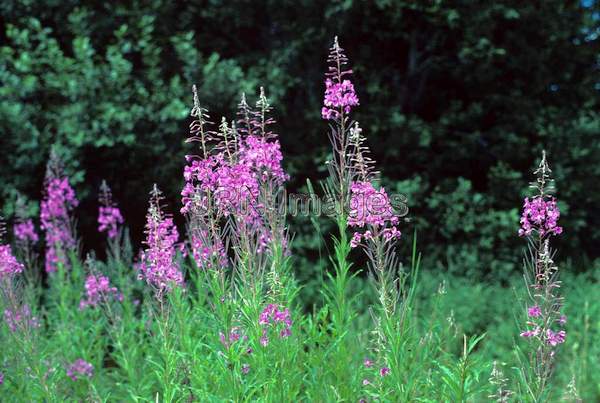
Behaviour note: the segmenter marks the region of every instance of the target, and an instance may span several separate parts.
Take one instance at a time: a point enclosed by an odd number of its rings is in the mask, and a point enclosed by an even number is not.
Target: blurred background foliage
[[[595,0],[526,2],[403,1],[397,0],[352,1],[284,0],[171,2],[162,0],[114,2],[6,0],[0,3],[0,148],[2,152],[0,202],[6,216],[11,216],[17,190],[35,201],[40,199],[45,164],[51,145],[58,145],[82,203],[77,212],[85,248],[100,247],[101,238],[96,234],[97,190],[102,179],[108,180],[138,243],[141,238],[148,193],[154,181],[167,192],[171,211],[178,211],[184,156],[191,148],[184,146],[193,82],[199,86],[200,99],[217,123],[222,115],[231,119],[240,94],[245,91],[253,102],[261,84],[274,104],[291,191],[305,190],[306,178],[317,179],[325,175],[324,162],[328,155],[327,124],[320,118],[326,55],[335,34],[351,59],[361,106],[355,110],[389,189],[408,195],[411,221],[402,226],[408,235],[416,228],[428,267],[476,278],[506,278],[519,269],[522,243],[517,236],[519,209],[542,148],[548,151],[556,179],[565,234],[560,241],[561,260],[570,260],[579,272],[597,268],[600,237],[600,3]],[[322,245],[310,222],[297,219],[293,221],[298,272],[313,273]]]

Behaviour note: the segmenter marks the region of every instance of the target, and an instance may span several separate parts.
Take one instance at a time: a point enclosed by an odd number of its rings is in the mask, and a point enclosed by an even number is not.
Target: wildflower
[[[241,370],[242,374],[246,375],[247,374],[250,372],[250,365],[248,364],[243,364]]]
[[[4,376],[2,372],[0,372],[0,386],[3,385],[4,381]]]
[[[533,307],[528,308],[528,316],[534,318],[535,318],[539,317],[542,313],[540,307],[537,305],[531,306]]]
[[[532,330],[528,330],[521,333],[520,334],[521,337],[529,338],[530,337],[535,337],[539,335],[540,333],[540,328],[538,327],[536,327]]]
[[[13,229],[15,237],[19,240],[25,242],[29,242],[33,243],[37,242],[39,238],[37,233],[36,233],[34,225],[32,219],[28,219],[21,222],[16,223]]]
[[[238,327],[233,327],[230,332],[228,339],[226,337],[221,331],[219,335],[220,340],[224,347],[228,348],[229,346],[240,339],[241,335]]]
[[[520,220],[521,226],[519,230],[519,236],[529,236],[533,231],[537,231],[541,237],[548,235],[558,235],[562,233],[562,227],[557,225],[560,214],[555,198],[550,196],[547,200],[541,196],[537,196],[530,199],[526,197],[524,200],[522,216]]]
[[[383,376],[387,376],[390,372],[390,369],[387,367],[382,367],[379,372],[380,372],[380,376],[385,377]]]
[[[566,324],[567,320],[567,319],[566,315],[561,315],[559,319],[558,320],[559,324],[562,326]]]
[[[368,358],[365,358],[364,361],[364,366],[367,368],[371,368],[373,365],[373,361]]]
[[[343,114],[349,114],[352,107],[359,105],[359,100],[355,92],[352,82],[348,79],[344,79],[344,77],[352,74],[352,70],[342,70],[347,63],[347,59],[342,48],[340,47],[336,36],[333,45],[330,50],[328,61],[330,63],[329,72],[325,75],[328,77],[325,81],[326,86],[321,114],[323,119],[329,120],[341,118]]]
[[[270,326],[275,326],[282,327],[279,334],[281,338],[285,338],[291,336],[291,327],[292,323],[290,313],[287,308],[281,310],[276,304],[268,304],[259,316],[259,324],[263,326],[263,335],[260,340],[261,344],[264,346],[268,345],[269,341],[267,334],[267,328]]]
[[[76,243],[71,226],[71,220],[70,213],[78,204],[74,191],[69,183],[69,179],[63,175],[61,165],[54,151],[51,155],[47,170],[45,182],[45,193],[44,198],[41,204],[41,211],[40,215],[41,227],[45,232],[46,244],[46,250],[45,269],[47,273],[55,272],[59,264],[66,265],[65,252],[69,249],[74,248]]]
[[[100,303],[106,301],[108,297],[112,295],[115,299],[122,300],[122,296],[118,291],[116,287],[111,287],[109,280],[107,277],[100,275],[88,275],[85,282],[86,298],[80,301],[79,308],[83,309],[89,306],[95,307]]]
[[[119,225],[123,224],[124,220],[119,209],[113,201],[110,189],[106,181],[102,181],[99,199],[100,204],[99,208],[98,223],[99,224],[98,231],[101,232],[107,232],[108,239],[112,239],[116,237],[118,233],[118,229]]]
[[[178,286],[183,284],[183,277],[176,259],[176,244],[180,237],[171,217],[167,216],[163,213],[160,205],[161,193],[155,185],[154,186],[147,215],[145,248],[142,252],[138,269],[140,272],[140,278],[145,278],[146,282],[155,287],[159,296],[165,291],[170,291],[174,285]]]
[[[93,365],[89,363],[82,359],[77,359],[68,367],[66,372],[68,377],[75,381],[84,377],[92,378],[93,374]]]
[[[563,330],[560,331],[555,333],[551,329],[547,329],[546,334],[546,341],[548,345],[555,346],[564,343],[566,336],[566,332]]]
[[[18,307],[5,309],[4,314],[4,319],[11,332],[14,333],[18,330],[22,330],[36,328],[40,327],[40,323],[37,317],[32,315],[31,309],[28,304],[24,304]]]
[[[14,256],[10,245],[6,244],[4,245],[0,245],[0,279],[7,278],[23,272],[24,268],[23,264],[19,263]]]
[[[369,380],[365,378],[364,380],[363,378],[362,385],[365,386],[370,385],[370,381]]]

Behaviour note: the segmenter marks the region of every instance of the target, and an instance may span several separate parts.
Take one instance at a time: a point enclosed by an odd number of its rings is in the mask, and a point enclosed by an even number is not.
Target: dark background
[[[542,149],[546,149],[556,178],[565,235],[558,241],[562,258],[575,272],[596,269],[600,238],[600,110],[600,4],[596,1],[329,1],[204,1],[179,3],[162,0],[133,2],[3,1],[0,6],[0,145],[2,152],[0,202],[6,216],[12,216],[17,189],[31,199],[30,213],[34,215],[41,195],[44,168],[51,145],[58,145],[82,205],[76,210],[84,248],[103,249],[103,238],[96,232],[97,190],[102,178],[108,181],[128,223],[135,243],[141,240],[148,194],[154,181],[167,193],[170,211],[178,212],[184,155],[192,150],[185,144],[193,82],[199,86],[201,102],[217,123],[223,115],[232,120],[240,94],[245,91],[253,103],[260,85],[272,101],[292,192],[303,189],[307,177],[314,181],[325,176],[324,162],[328,155],[327,124],[320,116],[327,51],[337,34],[354,68],[354,82],[361,104],[356,111],[389,191],[407,194],[412,221],[402,226],[408,236],[416,229],[428,267],[478,277],[506,278],[519,268],[524,241],[517,237],[519,210]],[[319,239],[308,221],[293,220],[299,273],[318,258]],[[175,214],[182,230],[183,218]]]

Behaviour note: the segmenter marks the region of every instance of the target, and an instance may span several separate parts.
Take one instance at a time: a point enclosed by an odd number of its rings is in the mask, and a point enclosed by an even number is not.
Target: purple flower
[[[27,304],[23,304],[23,305],[14,309],[5,309],[4,314],[4,319],[11,332],[14,333],[18,330],[24,330],[36,328],[40,327],[40,323],[37,317],[32,315],[31,309]]]
[[[561,315],[559,319],[558,320],[558,321],[561,326],[566,324],[567,320],[567,316],[565,315]]]
[[[11,246],[7,244],[3,245],[0,245],[0,280],[13,276],[20,273],[24,270],[23,264],[19,263],[14,256],[11,249]]]
[[[383,376],[387,376],[390,372],[390,369],[387,367],[382,367],[379,372],[380,372],[380,376],[385,377]]]
[[[555,333],[551,329],[547,329],[546,334],[546,342],[548,345],[555,346],[564,343],[566,336],[566,332],[563,330],[560,331]]]
[[[110,295],[118,300],[122,300],[122,296],[118,291],[116,287],[111,287],[109,280],[107,277],[100,275],[89,275],[86,279],[85,284],[86,298],[81,300],[79,306],[81,310],[89,306],[95,307],[100,303],[106,301]]]
[[[21,222],[16,223],[13,229],[15,237],[19,240],[25,242],[29,242],[33,243],[37,242],[39,238],[37,233],[36,233],[34,225],[32,219],[28,219]]]
[[[156,295],[161,296],[163,292],[171,290],[173,286],[179,286],[183,284],[183,277],[176,259],[176,244],[180,237],[171,217],[165,216],[161,209],[160,202],[161,194],[155,185],[147,215],[145,249],[142,251],[138,268],[141,278],[145,279],[147,283],[155,287],[158,294]]]
[[[99,204],[100,202],[98,221],[99,226],[98,229],[99,232],[107,232],[108,238],[112,239],[116,237],[118,233],[118,229],[119,225],[123,224],[124,220],[119,209],[113,201],[111,191],[106,181],[103,181],[100,188]]]
[[[248,364],[243,364],[241,370],[242,374],[248,374],[250,371],[250,365]]]
[[[541,314],[542,313],[540,307],[536,305],[533,306],[528,308],[528,316],[534,318],[539,317]]]
[[[84,377],[92,378],[93,374],[93,366],[89,363],[82,359],[78,359],[68,367],[66,372],[68,377],[75,381]]]
[[[363,378],[362,385],[365,386],[370,385],[370,381],[369,380],[365,378],[364,380]]]
[[[373,361],[368,358],[365,358],[364,361],[364,366],[367,368],[371,368],[373,365],[374,364]]]
[[[290,336],[292,323],[290,312],[287,308],[281,310],[276,304],[268,304],[261,313],[259,317],[259,324],[263,326],[263,336],[261,339],[261,343],[264,347],[268,344],[267,329],[270,327],[277,327],[281,328],[279,333],[281,338],[285,338]]]
[[[557,222],[560,216],[560,212],[554,197],[547,198],[547,200],[540,196],[536,196],[530,200],[527,196],[524,200],[522,216],[520,220],[521,226],[519,230],[519,236],[529,236],[532,232],[537,231],[543,237],[547,235],[558,235],[562,233],[562,227],[558,226]]]
[[[69,183],[68,177],[55,177],[51,172],[46,179],[46,186],[44,198],[41,204],[41,211],[40,215],[41,227],[45,232],[46,236],[46,250],[45,269],[47,273],[55,272],[59,264],[66,264],[65,254],[67,250],[75,247],[75,240],[72,231],[70,213],[78,204],[75,194]]]
[[[540,329],[541,328],[537,327],[532,330],[528,330],[520,333],[520,336],[523,337],[527,338],[534,337],[538,336],[540,333]]]
[[[348,114],[351,112],[351,108],[360,104],[351,81],[346,79],[340,82],[336,76],[333,79],[326,79],[325,83],[326,87],[323,103],[324,105],[322,109],[322,118],[328,120],[334,119],[340,117],[340,109],[343,109],[344,113]]]
[[[2,372],[0,372],[0,386],[3,385],[4,381],[4,376]]]

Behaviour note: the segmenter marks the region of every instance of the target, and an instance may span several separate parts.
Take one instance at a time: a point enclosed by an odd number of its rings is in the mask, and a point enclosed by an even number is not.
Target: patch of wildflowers
[[[291,330],[292,322],[289,310],[286,308],[282,309],[278,306],[274,304],[268,304],[260,314],[258,323],[263,326],[263,335],[260,341],[263,346],[267,346],[269,342],[268,333],[268,329],[271,328],[281,329],[279,332],[279,337],[284,338],[291,336]]]
[[[560,217],[560,213],[555,198],[551,197],[547,199],[541,196],[537,196],[530,199],[526,197],[524,200],[522,216],[520,220],[521,226],[519,233],[520,236],[529,236],[536,230],[542,238],[547,235],[558,235],[562,233],[562,227],[558,226],[557,222]]]

